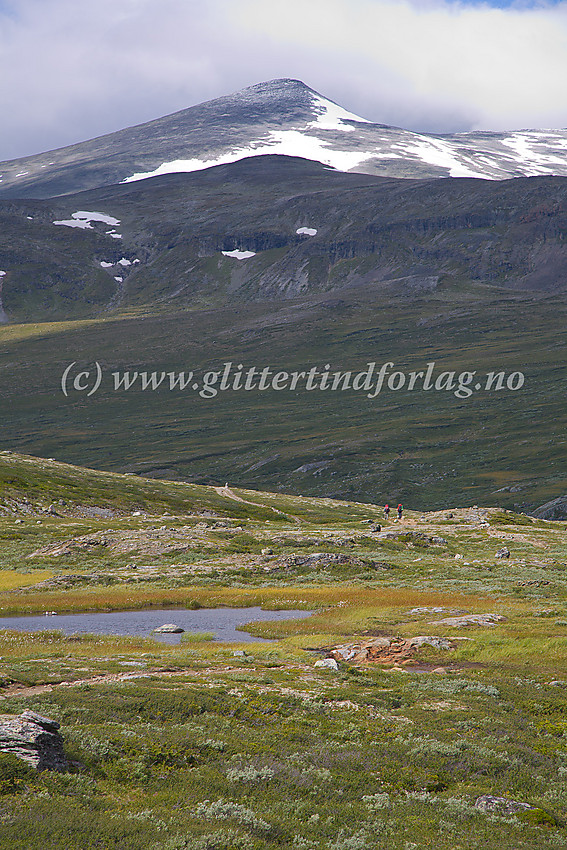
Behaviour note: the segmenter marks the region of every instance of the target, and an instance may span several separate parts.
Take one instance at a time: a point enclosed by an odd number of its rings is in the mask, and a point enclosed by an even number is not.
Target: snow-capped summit
[[[408,178],[465,177],[497,180],[523,176],[556,175],[567,176],[567,130],[526,130],[507,132],[478,132],[449,135],[422,134],[371,122],[350,112],[299,81],[285,78],[264,82],[153,121],[58,150],[0,164],[0,197],[44,198],[114,184],[137,181],[164,174],[195,171],[264,154],[278,154],[314,160],[341,171],[354,171],[382,176]]]

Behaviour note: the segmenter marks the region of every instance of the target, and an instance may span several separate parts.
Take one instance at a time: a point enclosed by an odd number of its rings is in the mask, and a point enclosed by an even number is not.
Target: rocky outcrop
[[[495,812],[502,815],[507,815],[514,814],[532,809],[533,807],[529,804],[504,798],[488,795],[484,795],[476,799],[475,808],[485,812]]]
[[[401,529],[397,530],[382,531],[376,538],[378,540],[400,540],[401,542],[412,543],[419,546],[426,547],[431,545],[435,546],[446,547],[447,543],[446,539],[437,535],[428,535],[425,533]]]
[[[344,661],[355,664],[363,663],[402,664],[410,663],[418,650],[425,646],[430,646],[437,649],[449,650],[453,648],[451,641],[442,637],[425,635],[407,639],[384,637],[375,637],[355,643],[351,643],[337,646],[330,651],[330,657],[338,661]]]
[[[12,754],[26,762],[38,770],[52,770],[63,772],[67,769],[67,761],[64,753],[62,736],[59,732],[60,723],[40,715],[30,710],[26,710],[20,716],[8,715],[0,715],[0,752]]]
[[[362,565],[363,561],[359,561],[341,553],[330,553],[320,552],[307,555],[291,555],[282,559],[282,566],[287,567],[304,566],[310,569],[317,569],[339,565],[351,565],[356,561],[358,565]]]
[[[481,626],[493,626],[497,623],[507,621],[503,615],[487,613],[488,614],[471,614],[458,617],[452,617],[430,622],[429,625],[440,625],[452,627]]]
[[[533,511],[533,516],[542,519],[548,520],[563,521],[567,520],[567,495],[563,495],[542,505]]]

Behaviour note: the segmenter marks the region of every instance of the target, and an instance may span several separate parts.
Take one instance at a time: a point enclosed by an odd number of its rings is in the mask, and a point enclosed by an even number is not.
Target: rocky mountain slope
[[[169,173],[194,171],[256,155],[275,154],[308,158],[339,170],[402,178],[469,177],[499,180],[516,176],[567,175],[567,130],[522,130],[506,132],[475,132],[451,135],[428,135],[370,122],[349,112],[297,80],[277,78],[153,121],[57,150],[0,163],[0,198],[30,197],[43,198]]]
[[[319,293],[351,293],[362,287],[405,296],[425,295],[445,286],[465,286],[471,283],[502,287],[519,295],[563,292],[567,278],[567,182],[564,178],[544,177],[493,182],[472,179],[404,180],[329,171],[325,166],[302,159],[264,155],[190,174],[174,174],[53,199],[0,201],[0,267],[2,271],[4,316],[12,321],[100,316],[126,308],[163,310],[175,305],[190,309],[239,302],[292,300]]]

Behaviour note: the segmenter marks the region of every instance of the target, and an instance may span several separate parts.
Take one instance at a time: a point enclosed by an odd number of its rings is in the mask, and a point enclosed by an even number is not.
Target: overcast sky
[[[0,0],[0,160],[51,149],[155,118],[261,81],[279,77],[296,77],[355,113],[372,120],[429,132],[538,127],[567,127],[567,2],[448,2],[444,0],[87,0]]]

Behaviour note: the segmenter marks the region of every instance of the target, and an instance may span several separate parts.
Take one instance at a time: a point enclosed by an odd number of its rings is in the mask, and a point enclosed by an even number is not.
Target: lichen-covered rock
[[[52,770],[63,772],[67,769],[67,762],[63,747],[63,739],[59,731],[59,723],[27,709],[20,715],[0,715],[0,752],[13,754],[38,770]]]
[[[158,627],[153,630],[154,633],[172,633],[170,634],[179,633],[183,633],[185,630],[181,627],[180,627],[175,624],[165,624],[159,627]]]
[[[410,648],[420,649],[424,646],[430,646],[438,649],[447,650],[453,648],[451,643],[448,639],[441,637],[424,635],[426,636],[419,636],[409,639],[407,642]]]
[[[483,795],[475,800],[475,808],[487,812],[494,812],[505,815],[514,814],[532,809],[533,807],[529,804],[504,798],[487,795]]]
[[[506,617],[499,614],[485,613],[487,614],[473,614],[465,615],[460,617],[446,618],[439,620],[430,622],[429,625],[442,625],[450,627],[483,626],[493,626],[497,623],[502,622],[506,622]]]
[[[336,646],[331,650],[330,655],[338,661],[344,661],[354,664],[362,664],[375,662],[389,665],[404,664],[411,662],[412,658],[422,647],[427,646],[443,650],[451,650],[454,646],[449,639],[438,636],[420,636],[408,639],[380,636],[362,640],[356,643],[352,643]]]
[[[510,550],[505,546],[498,550],[495,555],[496,559],[506,559],[510,557]]]
[[[338,671],[338,664],[334,658],[324,658],[326,659],[321,659],[316,662],[314,666],[316,667],[330,669],[334,671]]]

